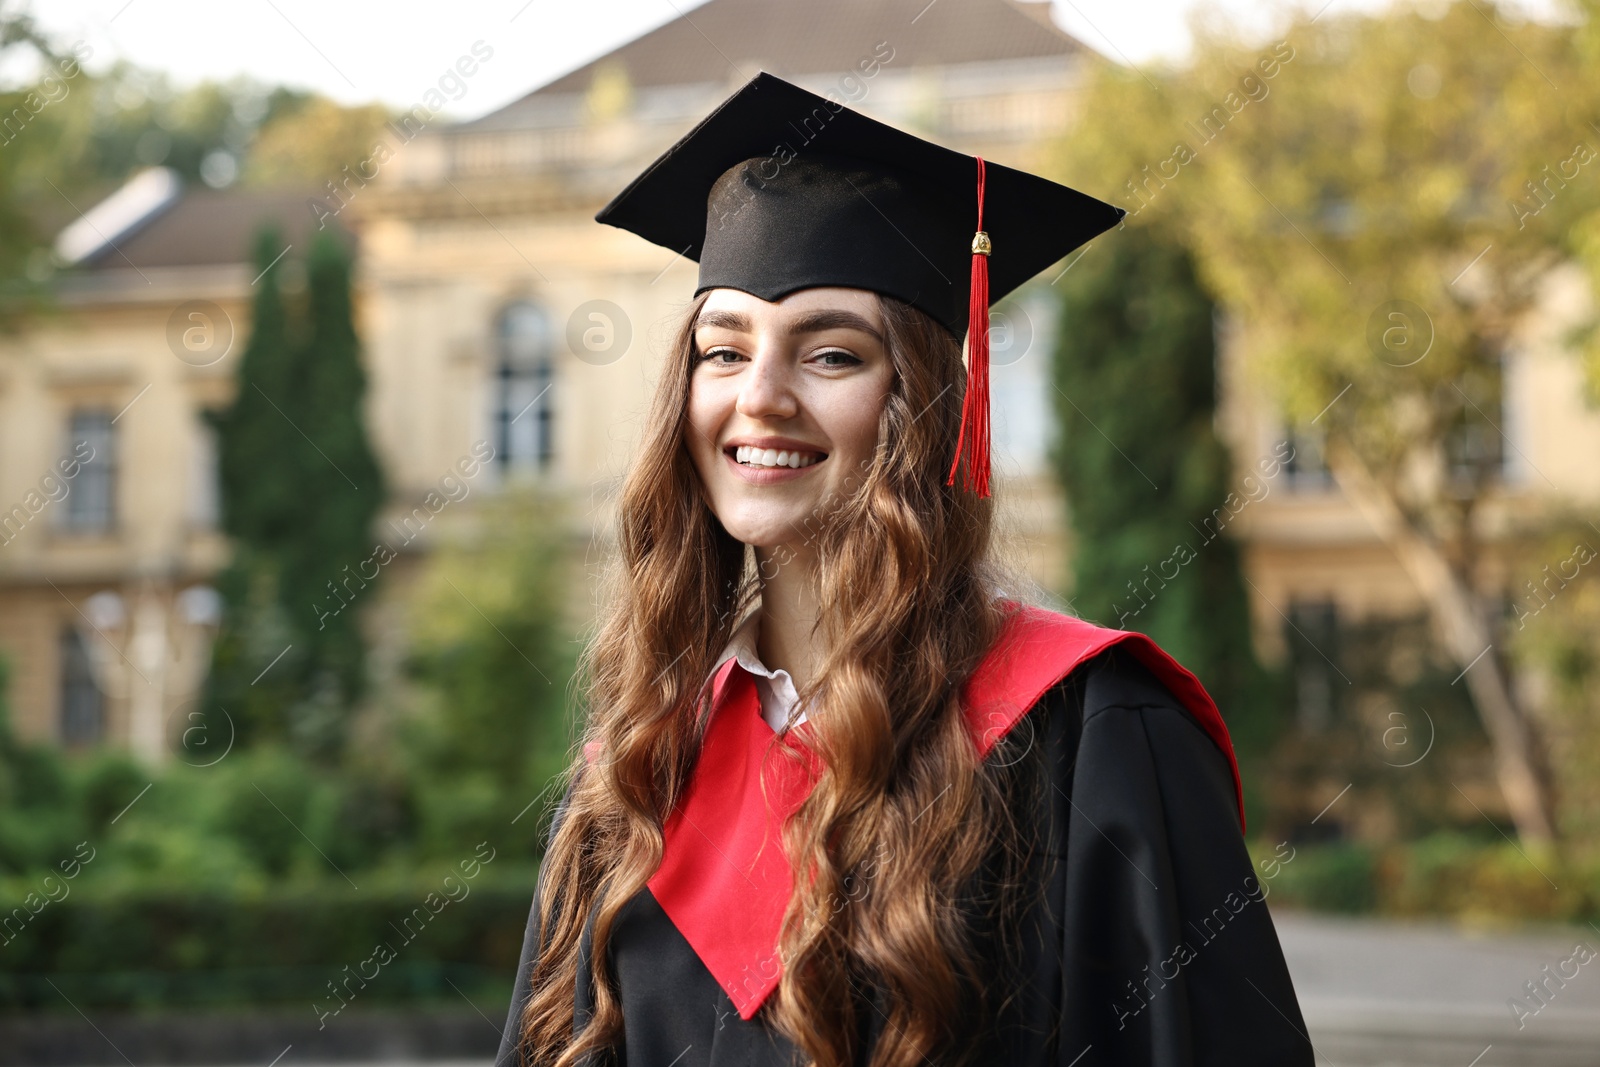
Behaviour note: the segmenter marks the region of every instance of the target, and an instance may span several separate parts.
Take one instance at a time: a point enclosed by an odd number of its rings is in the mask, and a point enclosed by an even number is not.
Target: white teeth
[[[797,469],[812,465],[820,460],[820,454],[786,450],[758,449],[751,446],[737,446],[735,452],[735,460],[743,465],[759,467],[787,467]]]

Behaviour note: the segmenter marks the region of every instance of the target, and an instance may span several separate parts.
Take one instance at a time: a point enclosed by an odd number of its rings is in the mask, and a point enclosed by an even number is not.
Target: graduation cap
[[[804,288],[830,286],[858,288],[893,296],[925,312],[959,338],[968,334],[967,377],[961,432],[947,484],[966,455],[965,486],[989,496],[988,305],[1118,222],[1126,211],[1049,180],[953,151],[880,122],[764,72],[753,78],[647,168],[595,216],[597,221],[625,229],[700,263],[698,293],[714,288],[734,288],[773,302]]]

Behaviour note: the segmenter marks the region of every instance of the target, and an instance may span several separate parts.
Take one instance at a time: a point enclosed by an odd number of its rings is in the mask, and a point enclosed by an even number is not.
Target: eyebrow
[[[791,335],[821,332],[830,329],[853,329],[867,334],[882,344],[883,336],[870,320],[857,313],[841,309],[823,309],[801,315],[789,324],[786,332]],[[718,328],[747,333],[753,331],[750,317],[737,312],[712,310],[701,313],[693,328]]]

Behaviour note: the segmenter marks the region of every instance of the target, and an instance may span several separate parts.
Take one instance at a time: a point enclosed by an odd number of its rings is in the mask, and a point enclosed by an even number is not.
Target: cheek
[[[863,405],[848,413],[848,421],[840,426],[837,437],[850,453],[858,457],[870,455],[876,446],[880,406]]]
[[[698,379],[692,379],[690,388],[687,409],[687,417],[684,432],[685,443],[692,451],[708,437],[713,436],[714,424],[712,413],[712,400],[708,390],[701,385]]]
[[[858,459],[870,456],[876,446],[881,416],[888,395],[889,385],[886,377],[868,382],[860,382],[861,388],[852,391],[850,396],[836,398],[836,403],[830,405],[831,417],[826,428],[829,437],[841,451],[846,451]]]
[[[684,433],[684,444],[698,466],[715,457],[715,442],[732,406],[731,400],[715,384],[696,377],[691,382]]]

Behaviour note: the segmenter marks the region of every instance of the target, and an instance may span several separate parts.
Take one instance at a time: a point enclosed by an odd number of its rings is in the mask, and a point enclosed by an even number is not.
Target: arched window
[[[502,311],[497,328],[497,362],[494,382],[492,421],[497,464],[501,473],[548,470],[553,459],[553,341],[550,320],[540,307],[525,301],[509,305]]]

